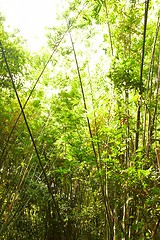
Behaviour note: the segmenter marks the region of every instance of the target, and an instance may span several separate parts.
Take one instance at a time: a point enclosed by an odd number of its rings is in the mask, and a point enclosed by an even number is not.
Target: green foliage
[[[19,31],[15,31],[15,32],[11,34],[7,33],[4,29],[3,22],[4,20],[1,16],[0,23],[0,27],[1,43],[5,53],[12,75],[17,85],[17,86],[21,86],[23,82],[23,76],[25,68],[25,63],[27,62],[28,54],[27,52],[22,45],[23,44],[24,44],[23,40],[19,37],[17,36]],[[11,83],[10,79],[2,53],[2,49],[0,49],[0,64],[1,68],[0,71],[1,87],[10,88],[11,88]]]
[[[116,88],[121,92],[124,90],[130,90],[132,89],[137,90],[139,87],[139,69],[137,69],[137,61],[134,59],[123,59],[125,60],[120,59],[120,60],[116,58],[114,62],[112,64],[108,77],[113,81],[115,88]]]
[[[142,97],[138,98],[141,61],[144,5],[138,1],[105,1],[68,1],[69,7],[64,13],[61,26],[49,30],[48,39],[49,47],[53,52],[53,45],[57,47],[48,66],[40,77],[45,65],[49,58],[49,48],[31,56],[22,47],[20,38],[4,31],[2,18],[1,23],[2,43],[17,87],[21,86],[18,91],[23,106],[37,80],[39,80],[25,107],[24,111],[39,154],[42,166],[40,165],[23,117],[20,117],[14,129],[13,127],[20,113],[20,109],[11,86],[7,70],[1,53],[0,63],[2,67],[0,71],[1,84],[0,103],[0,162],[1,166],[0,195],[0,230],[1,238],[5,240],[16,239],[53,239],[60,240],[65,239],[64,231],[70,240],[110,240],[114,238],[119,239],[150,239],[159,218],[160,209],[159,188],[159,170],[157,166],[158,155],[155,154],[155,148],[159,149],[159,98],[158,47],[159,33],[153,50],[153,44],[155,40],[156,19],[152,18],[154,11],[154,3],[150,4],[147,29],[146,48],[143,76]],[[137,130],[137,107],[141,106],[140,126]],[[138,130],[139,136],[139,148],[135,150],[135,134]],[[73,46],[67,33],[66,19],[70,26]],[[47,184],[52,192],[48,191]],[[150,126],[155,129],[151,131]]]

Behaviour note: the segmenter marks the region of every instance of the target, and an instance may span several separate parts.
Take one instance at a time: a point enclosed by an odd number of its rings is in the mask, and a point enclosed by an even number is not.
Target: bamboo
[[[136,129],[135,144],[135,152],[138,149],[139,145],[140,126],[141,111],[142,101],[142,94],[143,90],[142,92],[143,78],[143,69],[144,65],[145,51],[146,36],[147,28],[148,11],[149,9],[149,0],[147,0],[145,3],[144,21],[144,28],[143,37],[142,54],[141,65],[140,72],[139,89],[139,98],[138,102],[137,117]]]
[[[103,199],[104,207],[105,205],[105,210],[107,218],[108,228],[108,240],[113,240],[114,235],[113,230],[113,215],[111,209],[110,210],[109,200],[107,196],[105,194],[103,183],[103,181],[101,175],[99,174],[100,182],[101,186],[101,190]],[[79,78],[82,95],[84,107],[85,111],[87,112],[88,108],[87,110],[86,98],[85,97],[83,85],[80,71],[77,57],[73,41],[71,34],[71,32],[69,32],[71,42],[74,55],[76,65],[77,69],[78,78]],[[89,116],[86,116],[88,127],[89,132],[91,140],[92,147],[96,163],[96,166],[98,171],[100,174],[100,167],[98,161],[96,149],[94,144],[92,131],[91,128],[90,121],[88,117]]]

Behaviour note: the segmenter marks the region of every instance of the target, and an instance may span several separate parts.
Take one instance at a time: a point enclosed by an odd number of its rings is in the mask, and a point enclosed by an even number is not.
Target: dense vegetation
[[[14,239],[49,240],[129,240],[160,239],[160,174],[160,109],[159,97],[160,79],[160,49],[159,16],[158,1],[122,0],[96,0],[84,1],[75,0],[69,2],[68,7],[60,17],[62,25],[48,30],[48,48],[34,54],[27,51],[22,40],[17,32],[10,34],[4,30],[4,19],[0,17],[0,112],[0,171],[1,175],[0,184],[0,233],[1,239],[8,240]]]

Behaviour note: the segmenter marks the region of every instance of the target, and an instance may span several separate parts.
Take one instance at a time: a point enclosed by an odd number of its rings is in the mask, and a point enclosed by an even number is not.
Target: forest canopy
[[[7,32],[4,27],[4,18],[0,14],[0,167],[0,238],[4,240],[18,239],[48,240],[133,240],[160,239],[160,174],[160,114],[159,110],[160,66],[160,5],[158,0],[110,0],[69,0],[62,14],[57,16],[61,24],[48,28],[47,33],[48,46],[35,53],[28,51],[25,42],[18,31]]]

